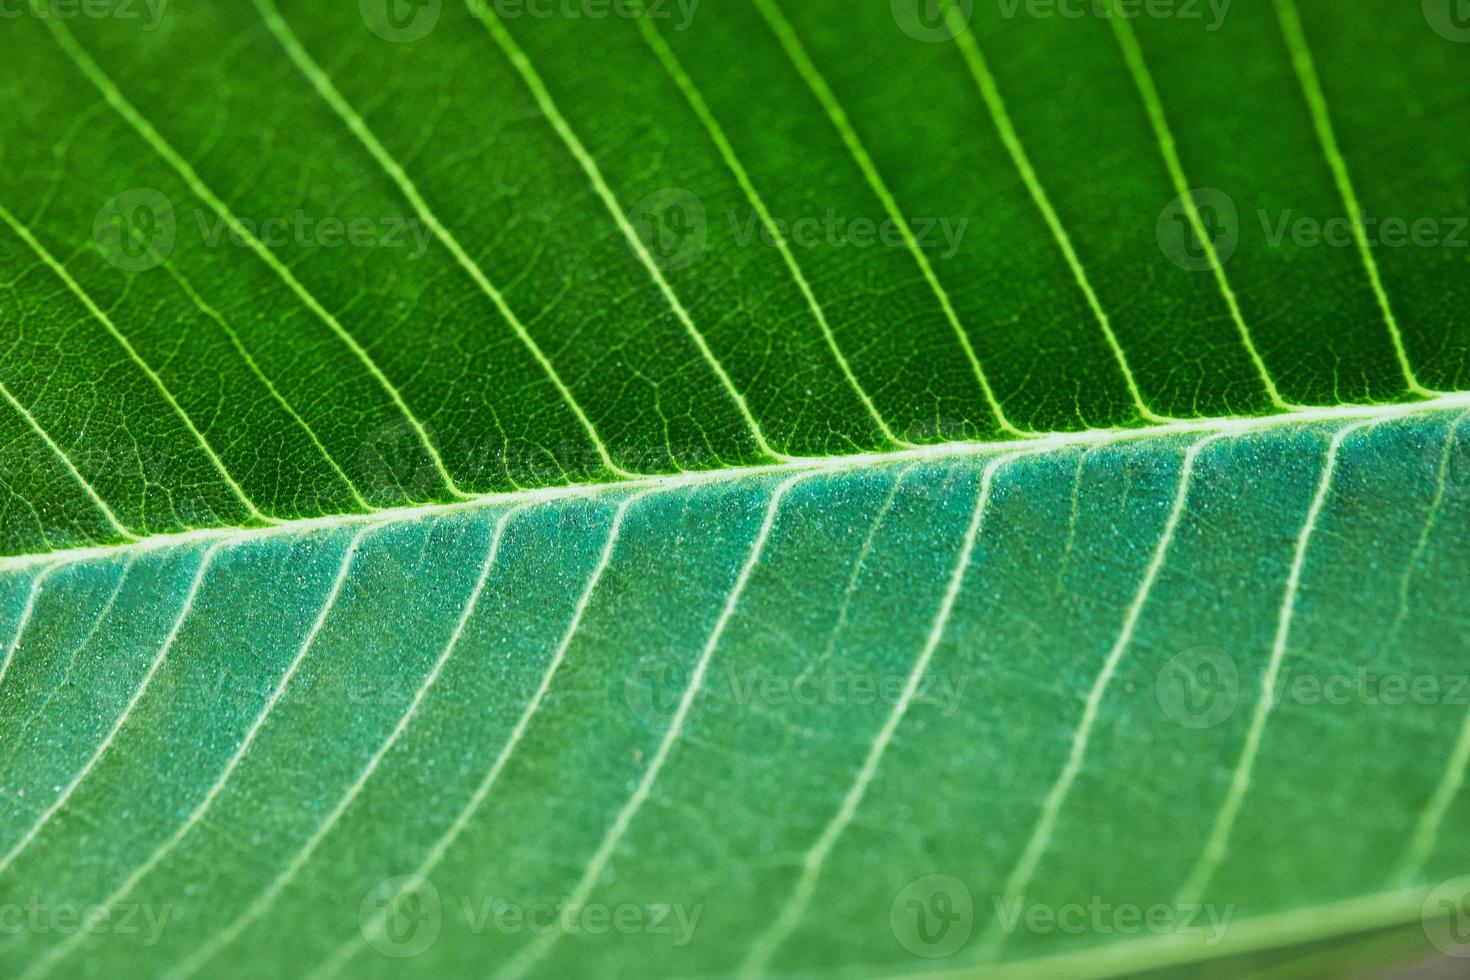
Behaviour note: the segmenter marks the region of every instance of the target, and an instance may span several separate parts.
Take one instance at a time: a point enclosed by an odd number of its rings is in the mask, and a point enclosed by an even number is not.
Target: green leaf
[[[1353,956],[1469,955],[1465,776],[1470,747],[1464,536],[1470,532],[1470,290],[1464,73],[1470,38],[1451,3],[970,3],[378,0],[319,6],[54,1],[7,13],[0,141],[0,427],[0,971],[17,976],[697,975],[964,972],[1065,977],[1195,969],[1304,975]]]

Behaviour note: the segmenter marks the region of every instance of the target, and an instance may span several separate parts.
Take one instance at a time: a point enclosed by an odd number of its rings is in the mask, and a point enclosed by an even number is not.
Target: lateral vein
[[[213,545],[204,553],[199,563],[180,612],[137,688],[103,740],[81,769],[45,810],[23,837],[0,858],[0,876],[4,875],[16,859],[39,835],[52,818],[65,806],[81,783],[95,768],[111,747],[115,739],[148,689],[153,679],[165,661],[192,607],[216,554],[223,545],[222,541]]]
[[[1156,580],[1165,563],[1179,525],[1186,511],[1196,463],[1201,453],[1213,442],[1224,437],[1212,436],[1196,442],[1185,453],[1175,494],[1166,520],[1134,597],[1125,615],[1122,626],[1089,692],[1063,768],[1046,796],[1037,822],[1018,861],[1005,883],[1001,900],[1007,904],[1024,895],[1044,854],[1050,845],[1057,820],[1073,784],[1082,769],[1092,733],[1108,688],[1131,642]],[[983,945],[992,956],[998,951],[1005,934],[995,930],[999,920],[993,920]]]
[[[789,477],[773,491],[758,532],[697,661],[663,738],[633,793],[621,809],[579,879],[567,903],[568,907],[582,907],[599,882],[603,872],[650,792],[674,746],[681,736],[695,698],[703,686],[704,677],[725,629],[735,612],[751,575],[758,563],[776,521],[781,502],[792,487],[810,474]],[[497,980],[521,977],[543,958],[562,933],[559,927],[540,933],[496,973]]]
[[[295,276],[285,264],[255,235],[203,181],[196,171],[125,97],[119,88],[80,45],[59,18],[49,17],[44,20],[64,51],[109,104],[159,156],[172,166],[194,194],[211,207],[247,245],[253,253],[273,271],[311,312],[316,315],[351,352],[390,399],[416,433],[422,446],[448,490],[457,497],[465,496],[448,472],[423,423],[410,409],[403,397],[366,350]]]
[[[112,528],[126,540],[135,541],[139,538],[122,524],[94,486],[83,476],[71,458],[40,424],[36,418],[13,395],[4,384],[0,382],[0,394],[26,422],[33,431],[47,446],[65,466],[71,475],[88,496]]]
[[[416,716],[420,707],[458,645],[465,627],[475,610],[496,560],[506,524],[521,508],[503,514],[492,532],[491,541],[474,587],[465,604],[448,641],[387,738],[383,741],[327,816],[283,870],[249,907],[167,974],[171,979],[191,976],[237,939],[244,930],[264,916],[281,892],[291,884],[321,843],[338,824]]]
[[[1112,16],[1108,18],[1139,93],[1159,145],[1162,157],[1197,240],[1205,251],[1215,278],[1244,347],[1253,363],[1271,401],[1279,410],[1290,411],[1296,407],[1282,397],[1254,340],[1215,248],[1214,240],[1205,227],[1184,171],[1173,134],[1151,74],[1131,24],[1117,7],[1120,0],[1113,0]]]
[[[1328,448],[1315,493],[1296,542],[1295,551],[1286,582],[1274,640],[1248,733],[1232,777],[1230,786],[1206,844],[1180,891],[1176,907],[1195,903],[1204,892],[1226,853],[1236,817],[1248,792],[1267,723],[1274,707],[1277,680],[1286,653],[1294,610],[1308,548],[1331,489],[1341,446],[1350,435],[1370,423],[1365,421],[1343,427],[1334,435]]]
[[[196,440],[214,468],[252,519],[271,524],[274,519],[261,512],[236,481],[212,446],[158,374],[146,361],[108,315],[103,311],[63,265],[8,209],[0,204],[0,217],[11,229],[65,285],[122,348],[127,355],[149,380]],[[46,22],[55,23],[54,17]]]
[[[951,5],[948,14],[952,33],[1011,159],[1048,227],[1102,331],[1141,417],[1150,422],[1163,422],[1168,420],[1154,412],[1145,401],[1122,346],[1112,327],[1111,321],[1091,283],[1063,223],[1039,179],[1015,127],[982,51],[956,5]]]
[[[775,35],[782,48],[825,111],[873,192],[903,236],[908,250],[940,304],[945,317],[952,329],[981,388],[987,403],[1002,430],[1016,436],[1031,435],[1013,425],[1007,418],[973,345],[963,327],[947,292],[940,282],[931,264],[920,248],[893,195],[881,177],[846,113],[796,35],[793,27],[772,0],[756,0],[756,7]]]
[[[770,458],[787,461],[794,458],[778,451],[769,444],[758,421],[752,413],[745,398],[711,348],[631,224],[601,172],[598,165],[555,104],[539,73],[493,11],[488,11],[483,0],[465,0],[471,14],[480,21],[529,89],[538,107],[588,178],[594,191],[618,226],[629,246],[647,271],[706,362],[738,409],[760,450]]]
[[[253,0],[266,24],[301,73],[391,179],[425,223],[479,288],[491,301],[550,380],[585,432],[608,471],[622,477],[636,476],[615,464],[594,425],[546,355],[511,308],[500,291],[429,207],[411,178],[332,83],[329,77],[305,49],[271,0]]]
[[[1277,16],[1325,158],[1333,175],[1351,223],[1358,252],[1385,322],[1403,378],[1410,392],[1431,398],[1436,393],[1419,382],[1411,366],[1402,332],[1393,310],[1377,264],[1368,241],[1363,215],[1344,156],[1335,135],[1328,106],[1304,32],[1295,0],[1273,0]]]
[[[781,232],[748,172],[736,154],[724,130],[689,75],[648,17],[642,15],[636,19],[645,40],[703,125],[737,182],[756,211],[804,298],[842,374],[888,442],[893,445],[912,446],[893,432],[869,393],[864,389],[838,343],[832,328],[813,288],[796,260],[785,235]]]
[[[293,678],[322,628],[342,589],[362,538],[371,531],[372,527],[364,527],[353,536],[346,548],[338,570],[318,614],[297,651],[231,756],[202,799],[168,838],[111,893],[100,904],[107,908],[116,908],[148,874],[174,850],[204,818],[253,744]],[[21,973],[20,980],[35,980],[50,973],[54,967],[84,943],[91,933],[79,929],[37,959]]]
[[[467,802],[405,883],[356,933],[337,947],[327,959],[308,975],[309,980],[320,980],[335,976],[372,936],[381,933],[391,912],[413,884],[428,877],[465,830],[488,796],[519,745],[542,703],[580,627],[584,614],[603,575],[611,563],[625,516],[637,502],[655,491],[646,491],[628,496],[617,508],[599,558],[583,590],[569,622],[536,688],[499,753]]]
[[[909,672],[903,688],[879,731],[841,804],[803,859],[803,870],[792,893],[774,921],[755,941],[740,970],[742,977],[755,977],[763,973],[769,960],[795,929],[810,904],[827,857],[853,819],[928,669],[931,660],[945,632],[955,604],[962,589],[984,521],[996,473],[1004,466],[1029,453],[1015,453],[991,461],[983,472],[976,502],[945,592],[924,644]]]

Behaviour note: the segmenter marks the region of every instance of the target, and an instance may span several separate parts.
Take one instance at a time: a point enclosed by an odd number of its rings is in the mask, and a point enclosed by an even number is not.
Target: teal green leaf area
[[[349,977],[1304,976],[1470,957],[1470,616],[1470,22],[1450,0],[972,0],[394,0],[301,4],[270,0],[17,0],[0,10],[0,817],[0,975],[8,977]]]

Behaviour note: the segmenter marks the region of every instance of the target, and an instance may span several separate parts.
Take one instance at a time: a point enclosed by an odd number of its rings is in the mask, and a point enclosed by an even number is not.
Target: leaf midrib
[[[665,491],[720,482],[802,472],[841,473],[896,464],[966,458],[1024,449],[1027,456],[1039,456],[1082,448],[1191,435],[1210,436],[1243,435],[1286,426],[1368,421],[1374,424],[1462,410],[1470,414],[1470,392],[1456,392],[1421,401],[1305,408],[1283,413],[1251,417],[1216,417],[1131,428],[1102,428],[1030,434],[1022,439],[953,442],[890,451],[796,458],[781,462],[479,494],[443,503],[419,504],[302,518],[272,519],[267,524],[214,526],[140,536],[118,543],[0,556],[0,573],[41,565],[55,567],[111,555],[203,543],[239,544],[249,540],[364,524],[388,524],[429,518],[485,507],[535,504],[617,491]]]

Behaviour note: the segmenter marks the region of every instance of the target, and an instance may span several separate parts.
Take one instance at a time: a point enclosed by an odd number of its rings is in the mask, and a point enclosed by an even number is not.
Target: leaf
[[[0,970],[19,976],[989,973],[1065,977],[1192,969],[1301,975],[1362,956],[1465,955],[1464,771],[1470,756],[1470,688],[1463,664],[1470,308],[1465,291],[1464,33],[1448,3],[1089,4],[575,3],[135,4],[18,7],[6,20],[0,254],[11,274],[0,296],[0,725]]]

